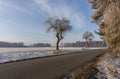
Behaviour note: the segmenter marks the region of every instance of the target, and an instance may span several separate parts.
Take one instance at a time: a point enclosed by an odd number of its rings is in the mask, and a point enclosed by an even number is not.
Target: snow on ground
[[[9,51],[4,53],[0,53],[0,63],[10,62],[11,61],[23,60],[27,59],[40,57],[53,56],[57,55],[66,54],[77,52],[82,51],[80,50],[65,50],[61,51],[58,53],[56,53],[52,50],[40,50],[38,51],[11,51],[13,52]]]
[[[61,48],[61,51],[59,53],[55,53],[55,51],[52,51],[56,48],[0,48],[0,63],[3,63],[12,61],[23,60],[32,58],[41,57],[51,56],[65,54],[75,53],[77,52],[84,51],[80,49],[82,48]],[[90,48],[93,49],[101,49],[99,48]]]
[[[101,59],[104,59],[100,61],[102,62],[98,62],[97,67],[97,68],[99,71],[96,76],[97,78],[98,79],[120,79],[120,57],[117,57],[115,58],[110,55],[106,54],[108,55],[103,56],[105,57]]]
[[[50,51],[51,50],[55,50],[55,47],[22,47],[24,48],[21,47],[19,48],[0,48],[0,55],[1,53],[14,52],[19,52],[17,53],[22,52],[26,52],[30,51],[31,53],[31,51],[35,52],[36,51],[49,50]],[[85,47],[81,48],[83,47],[60,47],[61,50],[78,50],[85,49]],[[89,48],[92,49],[105,49],[105,47],[96,47],[94,48]]]
[[[19,52],[20,53],[16,52],[11,52],[0,54],[0,63],[3,63],[13,61],[22,60],[31,58],[40,57],[49,56],[54,55],[53,52],[49,51],[48,53],[46,50],[46,53],[42,52],[38,51],[40,52],[21,52],[23,53]]]

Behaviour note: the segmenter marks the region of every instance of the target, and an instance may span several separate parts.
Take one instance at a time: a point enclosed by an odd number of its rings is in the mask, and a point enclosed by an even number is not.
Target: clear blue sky
[[[0,0],[0,41],[16,42],[20,42],[22,41],[27,44],[38,43],[36,42],[47,43],[45,42],[50,43],[53,45],[55,44],[55,39],[56,41],[55,34],[53,33],[46,33],[47,24],[46,26],[44,23],[45,21],[48,17],[53,16],[65,17],[70,19],[72,27],[73,25],[73,29],[70,33],[66,33],[64,40],[61,42],[73,42],[82,40],[82,36],[83,32],[87,31],[87,30],[91,32],[95,35],[95,39],[93,40],[99,40],[99,36],[94,33],[94,31],[98,29],[98,28],[95,24],[91,23],[91,15],[93,14],[93,10],[91,9],[89,3],[88,5],[87,0]]]

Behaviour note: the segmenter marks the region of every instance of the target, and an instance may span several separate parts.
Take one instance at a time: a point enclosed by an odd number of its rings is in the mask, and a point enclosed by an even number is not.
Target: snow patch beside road
[[[43,51],[38,51],[32,52],[34,51],[30,52],[31,51],[27,52],[12,52],[4,53],[0,53],[0,63],[3,63],[13,61],[23,60],[28,59],[40,57],[53,56],[58,55],[67,54],[83,51],[81,50],[65,50],[58,52],[60,53],[55,53],[54,51],[50,51],[44,50],[45,51],[41,50]]]
[[[52,56],[60,55],[65,54],[75,53],[83,51],[87,51],[86,50],[79,47],[63,47],[59,48],[62,49],[57,53],[55,53],[54,49],[56,49],[52,47],[50,48],[46,48],[40,47],[42,48],[0,48],[0,63],[2,63],[14,61],[24,60],[28,59],[41,57]],[[103,47],[97,47],[95,48],[89,48],[88,52],[89,50],[100,49],[107,49]]]
[[[120,79],[120,57],[116,57],[116,58],[108,54],[104,56],[101,61],[97,63],[97,68],[99,71],[96,76],[97,78],[98,79]]]

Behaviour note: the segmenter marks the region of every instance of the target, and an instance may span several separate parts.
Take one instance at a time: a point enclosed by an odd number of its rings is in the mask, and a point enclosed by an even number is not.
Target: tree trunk
[[[59,44],[62,39],[63,39],[62,34],[61,32],[61,34],[59,33],[56,34],[57,39],[56,46],[56,50],[59,50]]]
[[[56,46],[56,50],[59,50],[59,41],[60,43],[59,33],[56,34],[57,39]]]
[[[56,46],[56,50],[59,50],[59,43],[60,41],[58,37],[57,39]]]

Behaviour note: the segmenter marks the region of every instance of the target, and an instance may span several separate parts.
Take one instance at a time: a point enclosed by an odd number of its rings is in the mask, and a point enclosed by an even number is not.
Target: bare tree
[[[63,35],[67,32],[72,30],[72,26],[70,24],[70,20],[69,20],[65,18],[59,19],[61,18],[54,17],[50,17],[49,19],[48,17],[48,21],[47,19],[45,23],[48,24],[49,27],[47,28],[47,32],[50,32],[52,30],[55,32],[57,40],[56,45],[56,50],[59,50],[59,45],[60,41],[65,37]]]
[[[103,36],[104,36],[106,42],[109,48],[113,50],[113,52],[119,54],[120,56],[120,0],[88,0],[89,2],[90,3],[91,3],[92,8],[95,9],[95,12],[92,17],[94,23],[98,24],[99,26],[99,31],[98,33]]]
[[[89,43],[88,43],[90,40],[91,42],[94,37],[92,33],[88,31],[86,31],[82,36],[83,39],[85,39],[87,47],[88,50],[89,46]]]

